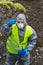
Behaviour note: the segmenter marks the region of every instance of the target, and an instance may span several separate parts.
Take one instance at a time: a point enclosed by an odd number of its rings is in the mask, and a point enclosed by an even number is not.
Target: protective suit
[[[28,52],[26,56],[24,57],[20,57],[19,55],[12,52],[10,53],[11,50],[8,51],[9,46],[8,48],[7,46],[7,50],[6,59],[5,65],[15,65],[15,62],[18,60],[20,63],[20,65],[30,65],[30,50],[31,52],[34,47],[36,43],[37,39],[37,35],[35,30],[31,27],[32,31],[32,35],[28,38],[27,42],[27,44],[26,49],[27,47],[29,51]],[[21,43],[23,41],[26,28],[27,24],[25,15],[23,14],[19,14],[16,18],[16,26],[18,27],[18,31],[20,40]],[[21,23],[19,27],[18,22],[19,19],[23,19],[24,20],[24,27],[23,26],[23,25],[21,26]],[[22,27],[24,28],[22,28],[20,27]],[[26,36],[28,37],[28,35]],[[29,29],[28,28],[28,30],[29,30]],[[8,30],[8,32],[9,32],[9,31]],[[15,31],[14,32],[15,34]],[[29,33],[29,32],[28,31],[28,33]],[[25,49],[25,48],[24,47],[24,49]],[[13,51],[13,50],[12,49],[12,51]]]

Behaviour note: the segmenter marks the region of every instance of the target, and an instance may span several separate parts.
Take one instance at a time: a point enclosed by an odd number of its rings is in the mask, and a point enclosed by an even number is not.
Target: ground
[[[40,0],[36,1],[38,0],[35,1],[35,0],[30,1],[32,0],[17,0],[13,2],[18,2],[24,5],[27,10],[27,12],[25,14],[27,19],[27,23],[33,27],[36,31],[38,36],[37,43],[35,47],[31,53],[30,51],[31,57],[31,65],[43,65],[43,1],[42,0],[38,1]],[[21,12],[22,14],[22,12],[18,10],[14,12],[14,9],[12,7],[11,10],[7,10],[7,9],[3,7],[5,6],[0,6],[0,29],[2,25],[2,24],[7,22],[13,17],[14,19],[17,15],[17,14]],[[3,34],[3,36],[0,36],[0,44],[1,42],[0,47],[0,65],[3,65],[5,61],[5,57],[6,53],[5,54],[6,50],[5,47],[7,36],[6,38]],[[3,8],[4,8],[4,9],[3,10]]]

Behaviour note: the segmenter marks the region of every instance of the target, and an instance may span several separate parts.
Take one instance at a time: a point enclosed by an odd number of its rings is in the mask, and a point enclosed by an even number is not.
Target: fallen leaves
[[[2,36],[2,33],[0,31],[0,36]]]

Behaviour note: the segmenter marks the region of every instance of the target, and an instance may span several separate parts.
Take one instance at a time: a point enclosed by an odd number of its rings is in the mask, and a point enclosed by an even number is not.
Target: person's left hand
[[[19,56],[24,57],[27,55],[29,50],[27,49],[29,48],[24,48],[26,49],[19,50],[18,53]]]
[[[24,49],[25,55],[23,56],[26,56],[27,55],[29,51],[28,48],[26,48]]]

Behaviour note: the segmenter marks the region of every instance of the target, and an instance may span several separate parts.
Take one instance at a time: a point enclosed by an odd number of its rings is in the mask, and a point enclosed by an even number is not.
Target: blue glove
[[[14,19],[11,19],[7,24],[9,28],[10,26],[11,28],[12,24],[16,24],[16,20]]]
[[[23,51],[25,50],[19,50],[18,52],[18,56],[23,57],[24,57],[25,52]]]
[[[27,55],[29,50],[28,49],[28,48],[20,50],[19,49],[18,54],[19,56],[24,57]]]
[[[29,51],[28,48],[26,48],[24,49],[25,55],[23,56],[26,56],[27,55]]]

